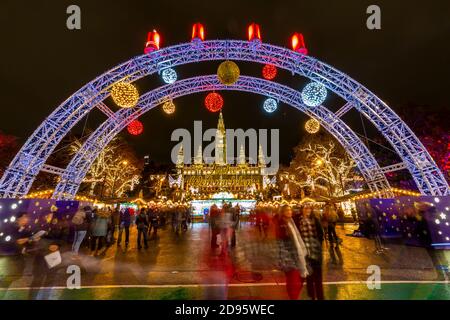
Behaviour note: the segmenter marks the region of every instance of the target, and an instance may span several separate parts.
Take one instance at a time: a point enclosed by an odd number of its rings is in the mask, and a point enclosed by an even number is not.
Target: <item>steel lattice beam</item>
[[[264,64],[268,63],[296,74],[304,76],[321,83],[351,104],[368,119],[372,122],[375,126],[392,145],[412,175],[418,187],[423,194],[438,195],[450,195],[450,189],[444,177],[423,145],[408,127],[384,102],[363,86],[342,72],[312,57],[303,55],[288,49],[267,44],[233,40],[215,40],[195,43],[186,43],[157,50],[148,55],[143,55],[133,58],[101,75],[83,87],[65,101],[44,121],[27,141],[13,160],[0,180],[0,196],[5,197],[14,197],[28,192],[35,177],[42,168],[47,159],[61,140],[76,123],[109,95],[108,89],[112,84],[125,78],[129,81],[134,81],[167,68],[196,62],[227,59],[254,62]]]
[[[403,163],[399,163],[395,164],[383,167],[381,169],[383,173],[393,172],[405,169],[407,169],[407,166]]]
[[[50,165],[46,164],[44,164],[41,170],[41,171],[57,175],[62,175],[65,171],[65,169],[64,169]]]

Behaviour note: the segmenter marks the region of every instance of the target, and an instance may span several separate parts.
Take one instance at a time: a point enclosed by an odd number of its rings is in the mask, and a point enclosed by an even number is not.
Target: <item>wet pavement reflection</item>
[[[287,299],[284,273],[277,269],[275,239],[261,236],[256,226],[242,221],[236,233],[236,247],[230,248],[225,255],[220,247],[211,249],[210,243],[211,231],[207,223],[193,223],[187,231],[177,235],[168,227],[158,231],[158,237],[149,240],[149,248],[137,250],[136,229],[132,227],[129,247],[112,245],[99,256],[91,256],[86,245],[81,248],[79,261],[71,258],[70,245],[62,249],[63,263],[51,271],[50,277],[38,286],[54,288],[41,290],[39,295],[33,294],[33,299],[249,299]],[[323,274],[326,299],[395,299],[424,298],[449,299],[448,274],[432,262],[436,259],[424,248],[406,246],[402,244],[388,243],[389,251],[376,255],[373,240],[350,236],[355,228],[354,224],[342,224],[337,227],[338,236],[344,241],[340,244],[323,243]],[[0,298],[30,299],[28,287],[36,283],[27,265],[21,265],[20,260],[13,256],[2,256],[0,260]],[[367,267],[371,265],[378,265],[381,270],[382,290],[369,290],[364,282],[368,279]],[[81,268],[81,290],[65,290],[68,276],[67,267],[75,264]],[[449,251],[441,251],[439,255],[439,264],[449,266]],[[305,288],[300,297],[306,298]]]

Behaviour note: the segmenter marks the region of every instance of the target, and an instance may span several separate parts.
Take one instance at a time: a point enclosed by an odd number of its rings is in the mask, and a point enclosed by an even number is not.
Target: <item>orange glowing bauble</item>
[[[317,133],[320,129],[320,123],[316,119],[312,118],[305,123],[305,129],[308,133],[313,134]]]
[[[213,92],[207,95],[205,99],[205,107],[211,112],[216,112],[222,109],[223,105],[224,102],[222,97],[220,94]]]
[[[263,67],[262,71],[263,77],[268,80],[272,80],[276,77],[277,73],[277,68],[273,65],[267,64]]]

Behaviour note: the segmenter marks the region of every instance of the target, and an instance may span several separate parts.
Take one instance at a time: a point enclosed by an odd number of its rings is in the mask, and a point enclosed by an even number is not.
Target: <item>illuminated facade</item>
[[[235,194],[253,194],[263,189],[267,184],[270,179],[265,174],[266,166],[261,146],[259,149],[257,164],[250,164],[246,159],[244,146],[240,146],[239,157],[231,164],[227,162],[226,141],[226,131],[222,113],[220,113],[217,128],[215,140],[215,158],[213,163],[206,163],[203,159],[201,146],[197,151],[192,164],[184,164],[184,153],[182,148],[180,149],[176,166],[177,172],[177,177],[171,180],[175,183],[180,183],[183,190],[193,193],[206,194],[211,194],[224,191],[231,192]]]

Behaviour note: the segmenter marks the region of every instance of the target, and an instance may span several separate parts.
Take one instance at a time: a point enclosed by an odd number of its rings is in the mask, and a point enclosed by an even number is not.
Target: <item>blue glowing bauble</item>
[[[276,100],[272,98],[269,98],[264,101],[263,108],[264,108],[266,112],[271,113],[275,111],[277,109],[278,105],[277,101]]]
[[[316,82],[311,82],[304,87],[301,94],[302,99],[305,105],[309,106],[310,107],[316,107],[322,104],[325,100],[327,96],[327,90],[323,84]]]
[[[177,74],[175,70],[171,68],[166,68],[168,69],[163,70],[161,74],[162,78],[165,83],[170,84],[174,83],[177,79]]]

